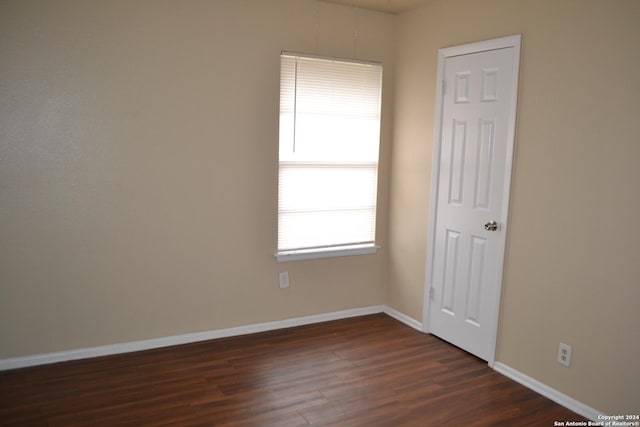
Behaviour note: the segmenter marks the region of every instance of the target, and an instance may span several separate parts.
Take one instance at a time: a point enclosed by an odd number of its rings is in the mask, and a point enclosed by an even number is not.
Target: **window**
[[[276,256],[279,261],[359,254],[375,252],[375,233],[382,71],[382,64],[282,53],[281,60],[279,166],[278,221],[278,251]]]

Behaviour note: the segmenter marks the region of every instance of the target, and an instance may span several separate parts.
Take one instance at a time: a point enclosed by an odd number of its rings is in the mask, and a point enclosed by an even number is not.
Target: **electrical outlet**
[[[288,288],[290,284],[289,283],[289,273],[287,272],[280,272],[279,275],[279,287],[282,288]]]
[[[572,348],[569,344],[560,343],[559,347],[558,358],[558,363],[559,363],[569,368],[571,361]]]

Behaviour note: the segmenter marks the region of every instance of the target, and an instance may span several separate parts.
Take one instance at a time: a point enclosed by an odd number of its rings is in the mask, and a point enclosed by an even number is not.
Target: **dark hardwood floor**
[[[0,426],[144,426],[176,425],[195,426],[506,426],[553,426],[554,421],[579,420],[583,418],[495,372],[484,362],[432,336],[420,333],[383,314],[379,314],[276,331],[134,353],[0,372]]]

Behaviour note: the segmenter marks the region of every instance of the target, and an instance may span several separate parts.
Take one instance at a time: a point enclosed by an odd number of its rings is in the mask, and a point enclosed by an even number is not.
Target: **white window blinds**
[[[375,234],[378,158],[379,146],[382,69],[380,64],[286,54],[281,55],[280,130],[278,217],[278,252],[309,250],[328,250],[374,244]]]

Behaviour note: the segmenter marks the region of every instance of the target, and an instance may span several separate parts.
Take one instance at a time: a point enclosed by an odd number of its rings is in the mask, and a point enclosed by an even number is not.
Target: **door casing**
[[[508,216],[514,149],[520,55],[521,35],[514,35],[506,37],[440,49],[438,53],[437,85],[434,127],[433,162],[431,182],[430,203],[428,223],[427,248],[422,328],[423,332],[429,332],[430,291],[433,281],[433,268],[436,228],[437,206],[440,170],[440,159],[442,128],[444,75],[445,69],[445,60],[450,57],[506,48],[514,48],[513,80],[511,89],[513,96],[513,101],[510,108],[507,129],[505,177],[504,184],[501,228],[503,232],[498,243],[498,252],[499,256],[497,292],[489,297],[493,299],[496,311],[495,320],[490,326],[492,331],[491,355],[488,361],[489,366],[494,367],[499,319],[500,302],[503,274],[506,239],[508,228]]]

